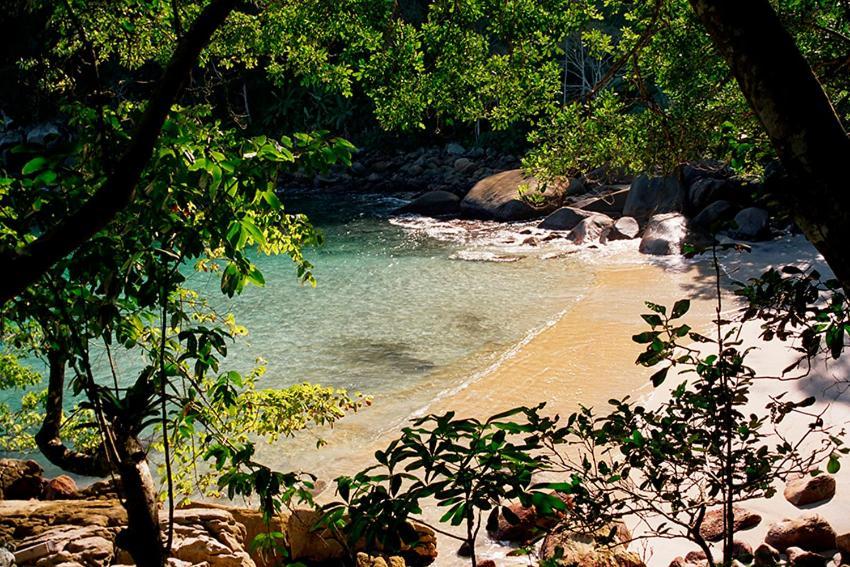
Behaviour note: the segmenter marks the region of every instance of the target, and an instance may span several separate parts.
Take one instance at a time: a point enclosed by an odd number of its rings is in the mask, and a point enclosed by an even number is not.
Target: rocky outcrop
[[[418,197],[410,203],[400,208],[397,212],[404,213],[409,213],[435,217],[448,216],[457,216],[460,212],[460,205],[461,199],[456,194],[446,191],[430,191]]]
[[[817,514],[806,514],[797,518],[791,519],[784,519],[771,525],[765,538],[765,542],[782,552],[791,547],[799,547],[808,551],[821,551],[835,548],[836,542],[836,533],[827,521],[821,516]]]
[[[735,209],[731,202],[724,200],[719,200],[711,203],[706,206],[695,216],[691,219],[690,224],[691,228],[698,231],[708,233],[713,231],[723,221],[730,220]]]
[[[461,212],[465,217],[506,221],[528,220],[541,217],[558,208],[562,202],[566,187],[564,184],[549,184],[543,187],[533,178],[525,176],[521,170],[515,169],[486,177],[474,185],[461,202]]]
[[[834,477],[828,474],[820,474],[816,476],[806,475],[795,476],[788,479],[784,491],[784,496],[787,501],[798,507],[823,501],[833,497],[836,490],[836,482]]]
[[[593,214],[580,221],[570,232],[567,238],[576,244],[586,244],[600,242],[605,242],[606,239],[614,224],[614,220],[605,215],[599,214]]]
[[[666,213],[652,216],[648,222],[639,246],[640,253],[654,255],[666,255],[679,254],[687,236],[687,219],[679,213]]]
[[[542,542],[539,554],[541,561],[552,561],[555,565],[575,567],[645,567],[644,562],[638,554],[627,549],[627,543],[631,538],[627,530],[618,531],[616,538],[621,542],[627,542],[614,545],[603,543],[603,538],[607,537],[611,530],[607,527],[592,533],[578,533],[567,529],[551,532]]]
[[[594,213],[575,207],[562,207],[549,214],[538,226],[538,228],[550,230],[571,230],[583,220],[594,214]]]
[[[670,176],[649,178],[645,175],[639,175],[632,183],[622,211],[623,215],[633,217],[642,223],[654,215],[683,211],[686,197],[686,189],[677,175]]]
[[[387,557],[381,556],[372,556],[362,552],[357,553],[355,563],[356,567],[405,567],[406,564],[403,558],[399,556],[391,556]]]
[[[712,542],[721,541],[723,537],[723,509],[715,509],[707,512],[700,528],[700,534],[708,541]],[[753,528],[761,522],[761,516],[753,512],[738,506],[734,506],[734,514],[733,531],[737,532]]]

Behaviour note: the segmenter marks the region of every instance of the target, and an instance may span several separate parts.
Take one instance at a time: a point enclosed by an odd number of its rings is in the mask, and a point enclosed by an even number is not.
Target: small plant
[[[326,522],[344,532],[351,543],[364,540],[367,548],[396,552],[416,545],[418,536],[410,521],[415,520],[443,535],[463,542],[469,551],[471,564],[476,565],[475,542],[484,514],[501,507],[509,500],[517,500],[545,511],[565,510],[565,503],[555,496],[536,489],[532,482],[533,474],[546,467],[546,459],[539,454],[544,447],[540,433],[551,429],[553,420],[539,415],[542,405],[533,408],[519,407],[493,416],[484,421],[456,418],[454,412],[419,418],[383,451],[376,452],[377,464],[351,477],[337,478],[337,491],[342,500],[326,507]],[[464,528],[464,534],[460,535],[429,525],[421,519],[422,500],[433,498],[444,512],[439,522]]]

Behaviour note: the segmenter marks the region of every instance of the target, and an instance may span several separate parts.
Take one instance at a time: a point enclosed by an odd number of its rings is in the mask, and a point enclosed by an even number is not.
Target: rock
[[[460,156],[466,153],[465,148],[459,144],[455,143],[449,143],[446,147],[446,153],[450,155],[456,156]]]
[[[571,230],[582,220],[593,215],[593,213],[574,207],[561,207],[547,216],[538,226],[538,228],[552,230]]]
[[[48,480],[43,490],[42,497],[45,500],[75,499],[78,495],[78,491],[76,483],[72,478],[66,475],[60,475],[58,477]]]
[[[725,200],[743,206],[748,206],[751,194],[745,190],[744,185],[739,179],[731,178],[717,178],[705,177],[697,180],[689,186],[686,211],[693,214],[718,200]]]
[[[745,564],[749,564],[753,559],[754,555],[752,546],[746,542],[737,540],[734,539],[732,549],[732,558]]]
[[[607,240],[627,240],[635,238],[639,234],[640,228],[639,224],[636,219],[629,217],[622,217],[616,220],[607,236]]]
[[[719,179],[724,179],[731,176],[733,172],[725,163],[715,160],[702,160],[686,164],[682,168],[682,176],[685,184],[689,186],[693,184],[697,181],[704,178]]]
[[[754,554],[753,567],[775,567],[779,564],[780,558],[780,554],[778,550],[766,543],[762,543],[755,549]]]
[[[622,215],[633,217],[642,222],[654,215],[682,211],[685,203],[685,188],[680,182],[677,176],[657,177],[651,179],[644,175],[639,175],[632,183],[623,207]]]
[[[246,528],[235,520],[232,514],[225,510],[206,508],[187,508],[174,511],[174,540],[172,548],[172,557],[195,564],[206,561],[212,567],[256,567],[245,548]],[[160,521],[164,523],[167,519],[167,513],[162,513]]]
[[[13,553],[4,547],[0,547],[0,567],[15,567],[15,557]]]
[[[735,206],[730,202],[725,200],[717,200],[703,208],[698,214],[691,219],[690,226],[694,229],[703,232],[710,232],[714,231],[718,223],[730,219]]]
[[[576,244],[585,244],[597,242],[605,242],[608,234],[613,226],[614,222],[610,217],[600,214],[594,214],[582,220],[572,229],[567,238]]]
[[[484,559],[486,560],[477,561],[477,567],[496,567],[495,561],[494,561],[490,559]]]
[[[61,136],[60,132],[56,124],[50,123],[43,123],[35,126],[29,129],[26,135],[27,143],[31,144],[44,146],[57,139]]]
[[[750,207],[740,211],[734,218],[734,223],[736,227],[732,232],[732,236],[739,239],[752,241],[763,240],[769,235],[769,217],[768,212],[763,209],[754,207]]]
[[[787,501],[799,507],[805,505],[823,501],[831,498],[835,495],[836,487],[836,483],[835,478],[828,474],[820,474],[816,476],[806,475],[800,475],[792,477],[787,480],[784,492],[784,496]]]
[[[592,196],[586,197],[574,203],[574,207],[583,209],[587,211],[599,213],[617,217],[621,216],[630,190],[628,186],[622,185],[615,186],[604,186],[596,190]]]
[[[542,193],[537,179],[525,177],[520,169],[514,169],[487,177],[476,183],[461,202],[461,211],[463,215],[471,218],[492,219],[502,221],[528,220],[540,217],[556,209],[561,203],[565,189],[564,184],[549,184]],[[528,197],[522,198],[521,192]]]
[[[460,546],[456,552],[456,555],[460,557],[471,557],[472,553],[469,543],[465,541]]]
[[[440,216],[457,215],[460,211],[460,198],[453,193],[441,190],[439,191],[430,191],[418,197],[408,204],[400,208],[397,212],[404,213],[412,213],[427,216]]]
[[[644,254],[657,255],[669,255],[681,253],[681,248],[687,236],[687,219],[679,213],[666,213],[652,216],[648,222],[639,246],[639,251]]]
[[[454,161],[453,166],[454,170],[461,173],[467,171],[470,167],[474,165],[470,159],[466,158],[459,158]]]
[[[850,531],[836,536],[836,547],[841,553],[845,560],[846,561],[850,561]]]
[[[708,560],[706,554],[701,550],[696,550],[694,551],[688,552],[684,558],[686,562],[693,563],[697,563]]]
[[[497,541],[506,541],[523,544],[528,543],[543,532],[547,531],[556,525],[559,519],[557,516],[540,516],[534,507],[526,507],[519,504],[513,504],[508,507],[509,513],[513,515],[515,522],[509,521],[503,511],[488,521],[487,529],[491,538]]]
[[[829,524],[822,516],[815,514],[806,514],[797,518],[791,519],[784,519],[775,523],[770,526],[764,541],[781,552],[790,547],[800,547],[809,551],[821,551],[835,548],[836,540],[836,533]]]
[[[25,538],[18,542],[15,554],[15,560],[18,565],[57,565],[63,563],[68,563],[91,566],[105,566],[110,564],[114,555],[114,540],[119,528],[110,529],[98,526],[65,525],[52,526],[37,535]]]
[[[13,500],[24,500],[41,497],[46,482],[43,476],[43,469],[35,461],[29,460],[25,461],[14,459],[5,459],[0,459],[0,499]]]
[[[703,523],[700,529],[700,534],[708,541],[714,542],[721,541],[723,537],[723,513],[722,509],[714,509],[706,513]],[[734,506],[734,514],[733,531],[737,532],[753,528],[761,522],[761,516],[742,507]]]
[[[599,543],[610,532],[610,528],[604,528],[596,532],[587,534],[563,530],[551,532],[543,540],[539,553],[539,557],[541,561],[549,560],[560,566],[581,567],[646,567],[639,554],[627,550],[626,545],[621,543],[614,545]],[[559,557],[558,549],[562,550]],[[620,536],[619,541],[625,540]]]
[[[120,482],[117,478],[115,479],[110,478],[92,483],[78,492],[78,497],[88,500],[107,499],[114,499],[122,495],[120,488]]]
[[[827,559],[816,553],[804,550],[798,547],[790,547],[785,551],[790,565],[796,567],[826,567],[827,563]]]

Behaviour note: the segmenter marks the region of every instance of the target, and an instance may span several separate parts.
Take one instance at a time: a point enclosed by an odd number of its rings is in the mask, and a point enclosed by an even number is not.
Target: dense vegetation
[[[261,369],[245,377],[226,368],[227,343],[244,332],[230,314],[216,312],[184,284],[188,268],[221,273],[221,292],[229,296],[265,281],[248,251],[289,256],[301,281],[312,283],[311,267],[301,249],[321,240],[306,218],[284,211],[275,182],[281,170],[317,171],[349,163],[355,148],[344,137],[366,144],[405,138],[416,141],[451,138],[527,149],[526,167],[544,179],[573,176],[601,167],[631,172],[668,170],[687,160],[718,158],[740,171],[758,174],[777,156],[788,174],[784,188],[806,180],[812,197],[786,190],[776,194],[837,273],[828,291],[850,290],[850,257],[844,248],[850,227],[841,166],[849,147],[842,125],[850,109],[847,56],[850,10],[847,2],[753,1],[742,7],[734,2],[581,0],[337,1],[260,2],[160,0],[119,2],[68,0],[61,2],[14,2],[6,15],[12,40],[0,64],[4,120],[8,129],[48,121],[59,126],[42,136],[29,136],[4,152],[0,182],[0,253],[13,272],[0,283],[3,329],[2,386],[35,388],[43,379],[18,363],[21,357],[39,357],[48,371],[46,393],[26,395],[22,408],[5,408],[0,415],[8,450],[38,446],[45,457],[69,471],[101,475],[117,471],[127,491],[128,548],[139,565],[162,565],[169,545],[161,545],[155,489],[140,434],[153,426],[160,430],[169,502],[194,488],[185,473],[186,464],[207,458],[212,470],[200,487],[219,486],[232,496],[257,493],[268,516],[294,498],[309,500],[310,478],[271,470],[253,459],[254,435],[275,439],[314,424],[331,423],[366,400],[314,384],[277,391],[258,389]],[[467,526],[467,540],[474,539],[482,511],[514,496],[554,510],[555,501],[528,492],[536,460],[494,461],[494,449],[526,454],[545,438],[513,443],[503,434],[541,426],[532,410],[524,410],[534,426],[503,421],[504,415],[482,423],[431,417],[416,423],[388,453],[403,461],[443,434],[467,453],[450,457],[470,465],[459,471],[435,462],[403,512],[388,508],[384,494],[401,494],[390,470],[377,513],[370,509],[376,489],[368,473],[340,484],[350,517],[395,514],[403,521],[422,497],[435,496],[449,506],[446,520]],[[699,418],[714,436],[705,441],[721,466],[732,458],[752,459],[756,437],[739,439],[730,425],[741,416],[729,401],[749,385],[743,355],[717,339],[718,355],[709,362],[686,353],[702,380],[659,412],[689,416],[709,398],[726,423]],[[590,416],[568,433],[629,446],[626,454],[639,454],[646,444],[633,433],[636,410],[622,402],[599,432]],[[661,309],[651,316],[653,363],[672,358],[685,331],[672,325],[683,309],[675,307],[669,320]],[[134,376],[94,376],[91,352],[141,351],[145,366]],[[730,507],[736,481],[729,471],[714,489]],[[748,478],[747,491],[761,493],[777,467]],[[839,353],[844,334],[826,331],[830,348]],[[740,43],[754,28],[763,31],[763,43]],[[640,417],[652,433],[661,414]],[[354,522],[356,536],[381,529]],[[66,389],[80,401],[67,415]],[[670,463],[647,461],[653,475]],[[783,460],[773,453],[756,455],[772,464]],[[492,484],[471,481],[485,469]],[[720,441],[741,443],[734,456]],[[566,432],[546,431],[547,438],[563,440]],[[669,454],[660,438],[653,454]]]

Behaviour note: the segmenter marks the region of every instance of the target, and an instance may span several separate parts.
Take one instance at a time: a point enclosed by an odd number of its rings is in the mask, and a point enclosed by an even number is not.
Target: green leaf
[[[29,175],[33,173],[37,172],[43,169],[49,161],[45,157],[39,156],[29,161],[23,166],[22,171],[22,175]]]
[[[839,471],[840,467],[840,462],[836,455],[831,455],[828,462],[827,467],[827,472],[831,474],[835,474]]]
[[[651,381],[654,387],[660,386],[665,380],[669,371],[670,367],[668,366],[654,373],[651,378]]]
[[[690,300],[687,299],[683,299],[676,302],[673,307],[672,311],[671,318],[675,319],[681,317],[689,311],[690,307]]]

